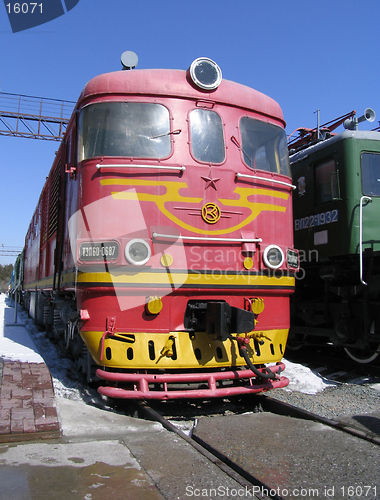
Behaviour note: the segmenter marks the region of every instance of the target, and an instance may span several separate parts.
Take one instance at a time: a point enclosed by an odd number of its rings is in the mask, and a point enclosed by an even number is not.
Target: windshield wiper
[[[166,133],[151,137],[148,138],[150,139],[155,139],[169,135],[177,135],[181,133],[181,129],[176,129],[178,130],[170,131]]]
[[[237,146],[239,150],[243,152],[244,156],[246,156],[248,159],[250,163],[250,164],[252,168],[252,160],[248,154],[247,154],[239,143],[235,136],[231,136],[231,141]]]

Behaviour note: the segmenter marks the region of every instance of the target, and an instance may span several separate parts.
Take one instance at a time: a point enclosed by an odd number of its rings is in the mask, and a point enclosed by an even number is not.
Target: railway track
[[[171,432],[175,433],[183,439],[205,457],[227,474],[245,489],[254,491],[257,498],[261,499],[272,498],[276,500],[283,498],[275,493],[271,495],[271,488],[258,478],[234,462],[226,455],[195,435],[192,428],[189,434],[185,432],[177,425],[173,424],[170,418],[165,417],[161,412],[144,402],[134,403],[134,404],[139,415],[154,421],[160,422],[164,428]],[[270,494],[267,496],[259,493],[265,492],[267,489]]]
[[[369,432],[365,432],[339,421],[323,417],[266,395],[256,395],[237,399],[209,402],[173,404],[166,402],[149,404],[145,403],[133,403],[134,412],[143,418],[160,422],[168,430],[177,434],[221,469],[248,491],[260,499],[317,498],[316,493],[322,498],[334,489],[335,498],[345,498],[345,487],[352,486],[343,482],[347,475],[347,462],[339,458],[345,449],[361,449],[375,460],[374,466],[378,468],[379,458],[380,436]],[[317,456],[334,456],[334,478],[336,485],[331,483],[332,477],[326,475],[325,483],[318,486],[318,479],[310,479],[309,457],[300,452],[299,444],[304,438],[315,453],[314,461],[318,462]],[[270,433],[279,443],[283,439],[285,448],[282,455],[288,457],[269,457],[266,443],[271,442]],[[371,486],[366,497],[375,499],[380,491],[380,486],[372,481],[369,485],[355,483],[356,487]],[[295,450],[287,448],[293,434]],[[367,477],[361,477],[366,482],[371,481],[370,470]],[[318,478],[321,469],[317,467],[314,471]],[[306,464],[298,464],[300,457]],[[331,449],[326,448],[329,442],[331,438]],[[304,473],[300,472],[300,466],[305,468]],[[318,439],[322,444],[319,450]]]
[[[189,444],[237,482],[244,488],[250,488],[253,486],[263,490],[268,487],[256,477],[249,473],[233,462],[224,454],[220,452],[201,439],[197,439],[192,432],[189,435],[172,423],[170,419],[166,418],[160,413],[146,403],[136,403],[137,410],[145,417],[151,420],[159,422],[168,430],[177,434]],[[281,497],[275,495],[270,498],[280,499]],[[258,498],[265,498],[262,494]]]
[[[356,428],[341,422],[342,421],[327,418],[285,402],[266,395],[255,395],[251,397],[239,398],[240,403],[237,407],[233,400],[228,401],[224,411],[225,415],[248,413],[250,408],[252,412],[256,413],[261,412],[268,412],[276,415],[280,415],[302,420],[314,421],[370,442],[380,446],[380,437],[368,432],[364,432]],[[153,402],[150,404],[144,402],[135,403],[137,412],[159,422],[167,429],[181,434],[188,438],[198,440],[193,434],[192,429],[185,425],[182,429],[177,419],[179,415],[178,411],[171,411],[165,416],[164,402]],[[195,427],[199,418],[192,415],[199,413],[199,405],[198,410],[195,414],[193,408],[182,417],[185,421],[188,418],[193,420]],[[218,415],[218,410],[216,411],[211,411],[211,414]],[[183,428],[188,428],[188,433],[184,432]],[[207,408],[205,414],[210,413]],[[176,421],[177,425],[173,424],[172,421]]]

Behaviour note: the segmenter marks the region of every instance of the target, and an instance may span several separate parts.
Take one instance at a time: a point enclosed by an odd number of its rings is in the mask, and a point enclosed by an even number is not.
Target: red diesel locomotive
[[[82,91],[41,195],[27,234],[24,255],[23,300],[31,316],[54,336],[63,339],[65,348],[77,359],[90,378],[92,365],[99,365],[95,375],[106,382],[98,389],[102,394],[117,398],[156,399],[215,397],[257,392],[288,385],[288,379],[280,375],[289,327],[289,297],[294,288],[294,275],[298,267],[298,253],[293,248],[292,217],[292,188],[282,110],[275,101],[253,89],[223,79],[218,65],[208,58],[199,58],[186,70],[124,70],[98,76],[91,80]],[[124,53],[124,59],[134,59],[133,53]]]

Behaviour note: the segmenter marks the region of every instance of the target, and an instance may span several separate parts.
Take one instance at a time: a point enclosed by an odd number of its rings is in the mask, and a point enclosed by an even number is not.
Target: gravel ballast
[[[322,391],[315,394],[307,394],[300,392],[281,389],[277,389],[270,392],[270,397],[316,414],[321,417],[345,423],[378,436],[380,435],[380,391],[367,385],[343,384],[338,383],[337,385],[327,387]]]

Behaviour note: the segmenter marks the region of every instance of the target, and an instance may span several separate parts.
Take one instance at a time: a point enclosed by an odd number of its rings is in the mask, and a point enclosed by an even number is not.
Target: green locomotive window
[[[242,142],[242,151],[244,161],[249,168],[256,169],[279,173],[291,177],[286,137],[285,131],[280,127],[267,123],[247,117],[243,117],[240,121],[240,127]]]
[[[213,163],[222,163],[225,158],[225,149],[222,120],[219,115],[214,111],[203,109],[194,109],[190,114],[190,123],[191,147],[194,158],[202,162]]]
[[[92,157],[100,156],[146,158],[164,158],[170,156],[171,150],[169,110],[160,104],[151,103],[121,102],[102,102],[84,107],[81,112],[79,119],[78,148],[79,161]]]
[[[380,154],[376,153],[362,153],[361,158],[362,187],[362,191],[364,195],[373,196],[380,196]]]
[[[328,160],[315,166],[315,182],[316,204],[321,204],[329,201],[336,200],[340,198],[339,187],[339,180],[338,175],[339,173],[336,168],[336,164],[334,159]]]

